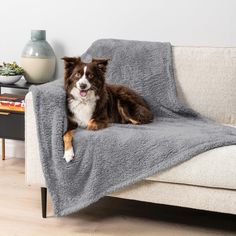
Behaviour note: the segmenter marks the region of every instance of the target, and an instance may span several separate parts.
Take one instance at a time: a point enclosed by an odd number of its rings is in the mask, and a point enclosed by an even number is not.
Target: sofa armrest
[[[30,184],[39,185],[44,188],[45,184],[45,181],[42,169],[39,147],[40,143],[37,126],[37,120],[42,118],[44,116],[38,117],[38,111],[33,108],[40,107],[37,109],[41,109],[41,105],[44,111],[48,111],[52,110],[52,107],[56,107],[56,109],[64,109],[65,100],[66,96],[64,88],[64,81],[61,79],[59,79],[54,81],[40,85],[30,87],[30,92],[26,95],[25,104],[25,149],[26,147],[25,153],[26,159],[25,163],[26,167],[26,183],[30,185]],[[50,125],[50,124],[44,122],[41,127],[41,130],[45,130],[45,126]],[[64,124],[64,129],[66,129],[66,120]]]
[[[42,187],[46,186],[45,185],[45,180],[43,174],[40,160],[39,147],[38,137],[37,133],[36,120],[33,104],[33,99],[32,92],[28,92],[26,96],[25,101],[25,179],[27,184],[29,185],[33,184],[34,185],[38,185]]]

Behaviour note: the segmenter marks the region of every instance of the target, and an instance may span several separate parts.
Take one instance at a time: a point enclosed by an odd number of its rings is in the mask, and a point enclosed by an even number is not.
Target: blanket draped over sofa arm
[[[73,145],[75,152],[75,159],[68,164],[63,158],[64,150],[62,137],[66,127],[66,98],[62,79],[39,86],[31,86],[37,123],[41,161],[46,183],[52,198],[55,214],[59,216],[69,214],[85,207],[106,195],[143,179],[156,173],[181,163],[207,150],[222,146],[236,144],[236,129],[218,124],[203,117],[180,102],[177,97],[172,65],[171,45],[168,43],[146,42],[122,40],[105,39],[95,41],[89,49],[83,54],[82,58],[85,62],[93,57],[107,57],[111,58],[106,76],[109,83],[116,83],[125,85],[137,91],[149,104],[155,116],[154,123],[137,126],[133,125],[111,124],[108,128],[97,131],[88,131],[84,129],[77,129],[74,136]]]

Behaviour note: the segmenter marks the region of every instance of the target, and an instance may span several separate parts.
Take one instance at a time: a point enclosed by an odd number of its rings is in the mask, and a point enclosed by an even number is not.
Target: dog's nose
[[[87,85],[88,84],[82,83],[80,85],[81,90],[82,89],[86,89]]]

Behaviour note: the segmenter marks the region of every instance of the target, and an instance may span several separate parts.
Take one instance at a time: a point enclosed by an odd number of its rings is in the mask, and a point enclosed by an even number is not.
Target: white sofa
[[[144,201],[163,204],[227,213],[236,214],[236,145],[218,148],[201,154],[184,163],[173,168],[150,177],[138,183],[111,195],[114,197]],[[189,47],[173,46],[173,58],[178,95],[188,105],[202,114],[208,117],[224,124],[231,125],[236,127],[236,48]],[[26,134],[26,181],[28,185],[37,185],[41,187],[45,187],[45,181],[43,176],[40,162],[38,140],[36,126],[35,114],[33,108],[32,94],[28,93],[26,99]]]

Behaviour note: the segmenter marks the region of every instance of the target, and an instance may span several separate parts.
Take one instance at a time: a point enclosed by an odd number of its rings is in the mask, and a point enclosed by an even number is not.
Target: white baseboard
[[[5,141],[5,152],[6,158],[11,157],[20,158],[24,158],[25,156],[25,145],[24,141],[8,140],[7,138]],[[2,152],[2,145],[0,145],[0,156]]]

